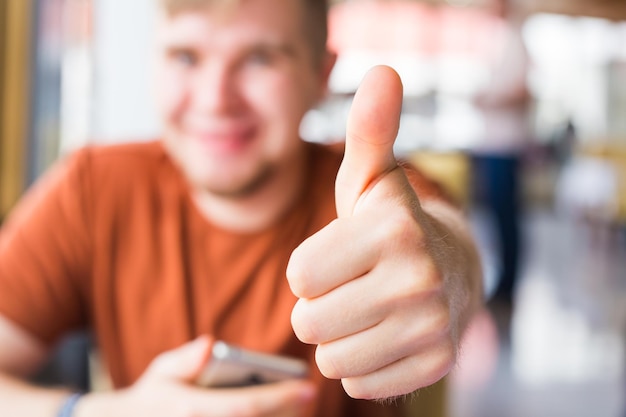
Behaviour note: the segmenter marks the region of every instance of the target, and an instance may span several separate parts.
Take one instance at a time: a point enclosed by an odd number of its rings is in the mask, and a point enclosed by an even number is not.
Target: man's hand
[[[345,155],[336,180],[336,202],[338,218],[304,242],[293,253],[286,273],[292,290],[299,299],[292,313],[292,324],[297,337],[305,343],[317,344],[316,359],[320,371],[328,378],[341,379],[345,390],[351,397],[367,399],[391,397],[406,394],[435,382],[444,376],[455,363],[460,334],[476,302],[478,261],[470,239],[455,211],[440,203],[430,203],[428,212],[423,209],[402,168],[397,165],[392,146],[398,131],[402,99],[402,85],[398,75],[388,67],[376,67],[367,74],[355,96],[348,122]]]
[[[156,358],[135,385],[125,390],[108,393],[88,395],[79,401],[75,414],[78,417],[101,416],[204,417],[223,417],[238,416],[253,417],[272,416],[290,417],[300,416],[316,395],[314,386],[308,381],[294,380],[243,388],[224,389],[212,389],[196,386],[194,382],[208,359],[212,342],[206,337],[202,337],[179,348],[162,354]]]

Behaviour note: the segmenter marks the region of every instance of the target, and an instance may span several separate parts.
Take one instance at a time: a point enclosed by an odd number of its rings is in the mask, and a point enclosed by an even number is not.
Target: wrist
[[[103,392],[101,393],[91,393],[82,395],[75,405],[71,417],[101,417],[114,415],[119,416],[121,415],[115,407],[116,399],[117,395],[113,392]]]

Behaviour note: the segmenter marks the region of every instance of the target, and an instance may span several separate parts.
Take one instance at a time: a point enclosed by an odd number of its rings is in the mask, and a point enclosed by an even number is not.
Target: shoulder
[[[160,142],[156,141],[127,143],[111,145],[91,145],[78,150],[69,156],[70,161],[77,164],[88,164],[92,169],[101,170],[106,170],[114,167],[116,171],[141,171],[147,168],[160,165],[167,158],[164,150]]]
[[[157,199],[167,190],[180,188],[180,174],[173,164],[159,141],[151,141],[110,145],[90,145],[77,150],[67,155],[59,162],[57,170],[60,175],[56,175],[60,188],[65,189],[77,198],[82,200],[85,207],[91,207],[93,213],[123,212],[139,201]]]
[[[140,183],[145,184],[157,181],[160,174],[163,170],[175,170],[160,141],[154,141],[118,144],[110,145],[90,145],[77,150],[65,157],[61,164],[69,175],[78,176],[85,185],[95,188],[105,187],[111,184],[115,189],[125,188]]]
[[[132,180],[150,173],[165,157],[165,153],[158,141],[141,143],[133,143],[114,145],[89,145],[67,153],[58,158],[53,165],[30,186],[8,216],[13,219],[30,218],[40,211],[48,212],[54,207],[68,211],[71,207],[71,212],[82,212],[102,200],[125,189],[130,190],[129,183],[138,182]]]

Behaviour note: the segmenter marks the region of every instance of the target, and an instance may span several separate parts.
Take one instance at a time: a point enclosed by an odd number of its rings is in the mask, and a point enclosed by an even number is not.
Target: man
[[[510,0],[491,0],[484,5],[482,12],[488,20],[492,21],[493,31],[485,32],[480,40],[485,50],[482,63],[488,76],[484,84],[476,92],[473,101],[481,117],[484,129],[481,137],[477,139],[470,152],[475,195],[478,204],[486,208],[496,236],[498,271],[493,295],[489,302],[490,307],[495,315],[502,338],[506,341],[510,339],[510,322],[514,307],[514,297],[520,273],[520,261],[524,248],[521,230],[521,214],[523,210],[521,195],[521,177],[524,157],[532,145],[529,113],[532,102],[527,83],[529,60],[521,33],[522,17]]]
[[[420,175],[397,166],[392,151],[403,93],[398,75],[387,67],[376,67],[362,83],[351,114],[344,157],[298,139],[298,126],[303,114],[323,96],[334,58],[325,51],[325,5],[317,0],[170,1],[165,0],[158,30],[159,52],[157,87],[165,129],[162,142],[84,149],[57,167],[28,194],[2,230],[0,256],[0,415],[149,416],[199,416],[384,415],[394,412],[374,402],[352,400],[396,397],[437,382],[454,366],[459,339],[480,299],[480,275],[476,253],[460,216]],[[18,382],[41,362],[50,346],[64,333],[76,327],[92,327],[117,391],[68,397],[67,390],[42,390]],[[303,357],[311,362],[311,379],[235,389],[211,389],[194,385],[216,338],[252,349]]]

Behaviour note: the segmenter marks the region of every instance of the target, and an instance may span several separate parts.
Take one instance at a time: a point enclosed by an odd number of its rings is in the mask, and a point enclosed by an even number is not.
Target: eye
[[[169,56],[174,62],[182,66],[187,67],[192,67],[198,64],[199,60],[199,57],[197,53],[190,49],[174,49],[170,51]]]
[[[273,60],[272,54],[268,51],[259,49],[260,50],[254,50],[250,52],[246,58],[246,61],[251,64],[258,65],[266,66],[272,64]]]

